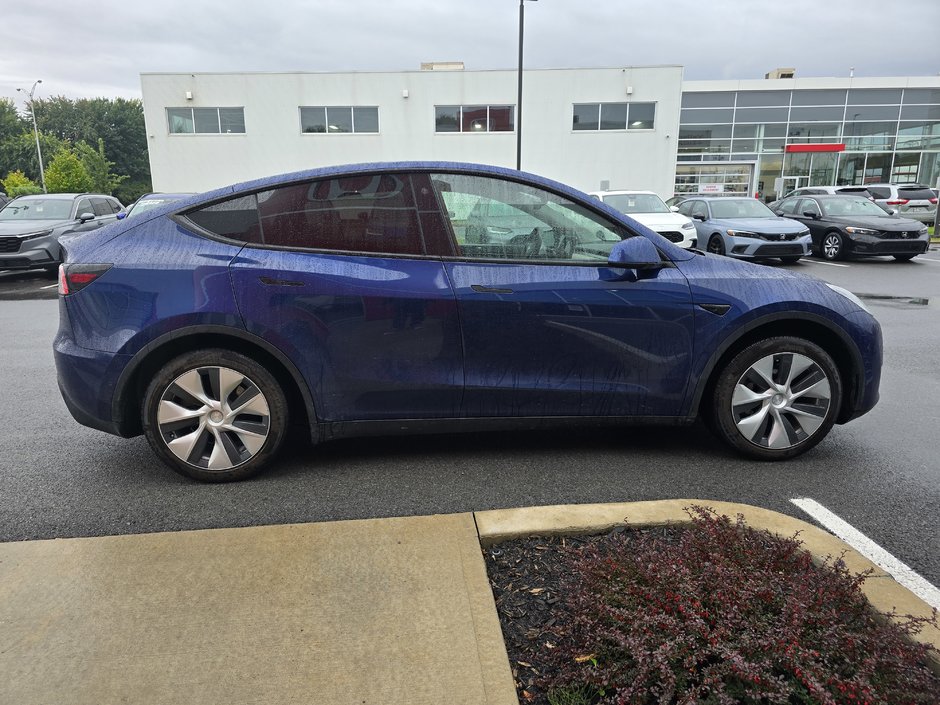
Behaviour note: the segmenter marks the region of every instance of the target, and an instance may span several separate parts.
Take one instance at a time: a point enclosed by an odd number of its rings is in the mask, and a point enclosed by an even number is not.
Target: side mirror
[[[86,221],[91,220],[95,218],[94,214],[90,212],[86,212],[80,214],[77,218],[81,223],[85,223]]]
[[[699,214],[695,214],[690,217],[694,220],[697,220],[701,222],[704,222],[707,218],[703,215]]]
[[[807,211],[803,211],[803,216],[809,218],[816,220],[814,219],[819,219],[820,216],[817,212],[809,210],[805,210]]]
[[[648,270],[661,269],[663,264],[658,251],[651,241],[642,236],[633,236],[621,241],[613,247],[609,256],[608,265],[615,268],[622,268],[640,270]]]
[[[671,206],[670,209],[673,212],[679,212],[679,207],[677,206]]]

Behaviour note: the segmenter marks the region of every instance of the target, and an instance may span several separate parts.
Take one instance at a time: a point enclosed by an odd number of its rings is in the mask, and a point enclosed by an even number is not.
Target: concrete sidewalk
[[[472,514],[9,543],[0,545],[0,702],[19,705],[142,703],[199,704],[286,703],[371,705],[465,703],[469,705],[510,705],[517,700]]]
[[[645,526],[687,522],[684,507],[704,504],[728,516],[743,514],[748,525],[792,537],[798,530],[805,547],[817,557],[842,555],[851,571],[874,570],[862,588],[876,610],[928,616],[930,607],[828,532],[786,515],[745,505],[693,499],[615,504],[538,507],[448,515],[11,543],[0,544],[0,703],[20,705],[108,705],[112,703],[225,705],[294,703],[340,705],[516,705],[515,689],[480,546],[523,535],[597,532],[622,524]],[[917,637],[940,647],[940,630],[930,628]]]

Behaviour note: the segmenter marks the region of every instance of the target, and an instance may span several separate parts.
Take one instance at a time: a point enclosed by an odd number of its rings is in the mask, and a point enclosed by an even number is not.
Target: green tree
[[[40,183],[40,175],[35,138],[31,129],[0,143],[0,174],[17,170],[21,171],[34,182]],[[48,167],[53,156],[67,144],[53,135],[39,134],[44,166]]]
[[[101,98],[73,100],[62,96],[36,101],[37,122],[41,131],[74,144],[84,141],[90,145],[97,145],[99,139],[103,140],[105,153],[113,163],[113,172],[129,177],[114,188],[115,195],[126,204],[152,188],[150,176],[147,140],[141,100],[113,99]]]
[[[116,175],[111,172],[111,168],[115,164],[106,158],[104,150],[104,140],[99,137],[97,151],[84,141],[78,142],[75,148],[76,153],[92,180],[93,185],[91,190],[98,193],[112,194],[115,189],[129,177],[125,175]]]
[[[17,170],[8,173],[6,178],[1,181],[7,195],[11,197],[41,193],[42,189],[34,182],[27,177],[22,171]]]
[[[52,193],[75,192],[84,192],[93,190],[94,182],[78,155],[70,148],[62,148],[55,154],[46,172],[46,184],[48,192]]]
[[[26,131],[27,127],[25,121],[18,113],[12,100],[8,98],[0,98],[0,144],[6,140],[17,136]]]

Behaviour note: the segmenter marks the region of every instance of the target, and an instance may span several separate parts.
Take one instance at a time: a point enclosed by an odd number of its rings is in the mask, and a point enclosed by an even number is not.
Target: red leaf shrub
[[[742,517],[735,521],[698,506],[688,510],[693,524],[668,538],[649,532],[630,537],[615,533],[568,550],[569,561],[561,617],[552,629],[556,641],[546,654],[540,686],[549,691],[549,702],[560,702],[579,692],[577,702],[631,704],[665,703],[927,704],[940,702],[940,679],[925,666],[929,648],[908,639],[928,620],[909,618],[899,625],[873,613],[859,587],[867,576],[851,576],[840,559],[816,566],[795,538],[788,539],[746,527]]]

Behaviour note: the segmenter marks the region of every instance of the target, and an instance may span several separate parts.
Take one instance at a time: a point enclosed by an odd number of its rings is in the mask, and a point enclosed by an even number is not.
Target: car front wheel
[[[745,455],[762,460],[781,460],[799,455],[819,443],[831,429],[838,415],[842,391],[841,375],[831,357],[822,348],[811,342],[797,337],[775,337],[752,344],[736,355],[719,374],[713,399],[712,414],[713,426],[723,440]]]
[[[713,234],[709,240],[707,245],[707,249],[710,253],[722,256],[726,254],[726,250],[723,238],[720,234]]]
[[[821,247],[821,253],[824,259],[831,261],[841,259],[844,253],[844,245],[842,236],[836,232],[829,232],[824,235]]]
[[[283,440],[288,418],[286,398],[275,378],[252,358],[224,349],[208,349],[184,354],[168,362],[156,375],[146,391],[142,413],[144,433],[155,453],[175,471],[197,480],[220,482],[244,479],[258,472],[274,456]]]

